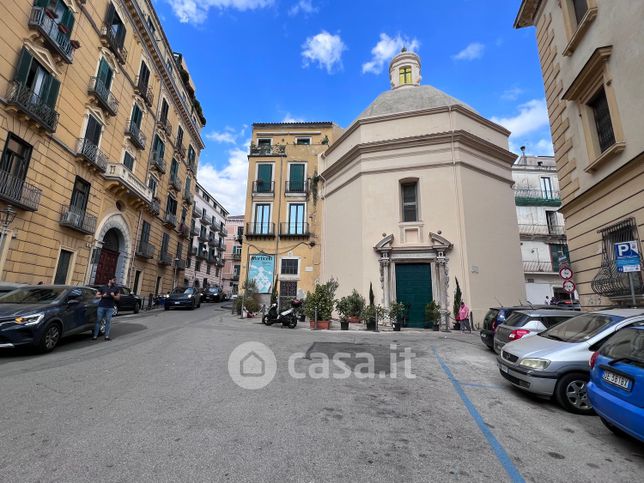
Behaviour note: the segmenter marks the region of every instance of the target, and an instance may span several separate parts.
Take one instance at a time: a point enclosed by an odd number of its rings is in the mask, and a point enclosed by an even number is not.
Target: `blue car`
[[[620,435],[625,433],[639,440],[644,443],[644,323],[638,323],[619,331],[602,345],[599,350],[593,354],[590,361],[591,369],[590,381],[588,385],[588,395],[593,407],[605,425],[612,431]]]

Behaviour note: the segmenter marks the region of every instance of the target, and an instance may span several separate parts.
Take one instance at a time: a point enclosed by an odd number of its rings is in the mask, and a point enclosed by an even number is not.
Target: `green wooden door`
[[[431,275],[430,264],[396,264],[396,294],[397,302],[405,304],[407,308],[407,327],[424,327],[424,308],[432,299]]]

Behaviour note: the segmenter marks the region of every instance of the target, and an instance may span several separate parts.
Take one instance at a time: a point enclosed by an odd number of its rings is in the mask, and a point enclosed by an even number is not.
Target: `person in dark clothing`
[[[114,277],[108,281],[108,285],[101,287],[98,291],[96,297],[100,300],[98,305],[96,322],[94,328],[92,340],[96,340],[98,336],[100,328],[100,324],[103,319],[105,320],[105,340],[107,341],[111,340],[110,335],[111,322],[115,301],[120,300],[120,294],[118,289],[116,286],[116,278]]]

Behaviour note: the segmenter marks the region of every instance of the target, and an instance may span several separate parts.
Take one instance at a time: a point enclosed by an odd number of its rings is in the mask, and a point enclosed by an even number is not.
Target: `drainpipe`
[[[323,236],[326,237],[326,232],[327,220],[323,210],[316,206],[316,211],[320,209],[320,215],[319,215],[322,219],[322,223],[320,224],[322,227],[322,232],[320,235],[320,241],[323,241]],[[320,251],[321,253],[321,262],[320,273],[322,273],[322,268],[326,266],[326,252],[325,247],[323,243],[321,243]],[[318,177],[322,180],[323,184],[323,190],[326,190],[326,180],[321,173],[318,173]],[[325,193],[320,193],[318,197],[320,203],[325,197]],[[318,168],[320,167],[318,161]]]
[[[140,232],[142,221],[142,210],[139,210],[139,217],[137,225],[137,228],[133,245],[132,250],[130,262],[128,268],[128,273],[126,279],[128,282],[128,287],[132,288],[132,274],[133,270],[132,270],[135,258],[136,250],[136,245],[138,242],[138,238],[137,236]]]

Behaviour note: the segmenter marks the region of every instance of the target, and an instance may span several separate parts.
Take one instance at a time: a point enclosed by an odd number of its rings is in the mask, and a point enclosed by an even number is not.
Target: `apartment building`
[[[204,146],[199,133],[205,123],[183,56],[173,52],[150,0],[20,0],[0,3],[1,32],[0,97],[0,211],[16,214],[0,247],[0,278],[9,281],[33,283],[102,283],[112,276],[140,293],[157,293],[171,289],[176,274],[184,269],[190,235],[190,207],[194,201],[195,176],[199,153]]]
[[[522,155],[517,159],[512,168],[512,176],[515,182],[514,192],[521,247],[527,301],[533,304],[543,304],[547,298],[568,299],[569,295],[562,289],[562,280],[558,273],[562,263],[568,262],[569,257],[565,233],[563,216],[557,211],[561,205],[558,179],[554,158],[550,156],[527,156],[522,146]]]
[[[544,82],[562,203],[560,210],[566,221],[566,231],[572,266],[582,306],[589,308],[632,303],[631,287],[640,304],[644,297],[643,272],[623,273],[618,270],[615,257],[615,243],[633,241],[641,255],[644,218],[644,98],[641,93],[644,76],[644,50],[640,48],[644,41],[644,2],[604,0],[523,0],[514,24],[515,28],[536,26],[536,35]]]
[[[227,225],[228,235],[225,240],[226,244],[229,248],[229,253],[225,258],[222,279],[222,287],[227,295],[237,294],[239,289],[239,280],[241,268],[241,264],[242,248],[244,232],[244,215],[234,215],[227,218]]]
[[[228,235],[226,224],[228,212],[202,185],[197,182],[195,201],[193,209],[190,231],[192,242],[184,280],[184,286],[204,287],[213,286],[222,286],[222,269],[224,265],[225,255],[227,248],[226,239]]]
[[[273,289],[273,285],[277,282],[277,290],[282,298],[301,296],[313,289],[320,272],[320,240],[321,202],[318,191],[318,156],[339,133],[341,128],[330,122],[298,122],[294,123],[254,123],[249,158],[249,170],[246,202],[244,240],[241,255],[241,280],[254,279],[260,293],[268,295]]]

